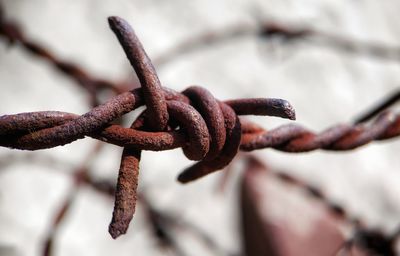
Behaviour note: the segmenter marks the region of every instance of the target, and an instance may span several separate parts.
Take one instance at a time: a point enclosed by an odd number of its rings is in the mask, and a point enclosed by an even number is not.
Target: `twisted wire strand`
[[[131,146],[144,150],[158,151],[171,149],[188,145],[187,134],[182,130],[174,130],[158,132],[150,132],[130,129],[108,124],[113,120],[107,115],[111,112],[115,118],[142,104],[140,89],[136,89],[128,93],[117,96],[107,103],[81,116],[69,113],[49,111],[25,113],[13,115],[0,116],[0,145],[12,148],[34,150],[52,147],[68,143],[86,136],[90,136],[103,141],[121,146]],[[350,150],[366,144],[374,140],[383,140],[395,137],[400,134],[400,115],[387,111],[381,114],[370,124],[347,125],[343,124],[336,125],[318,134],[312,132],[299,125],[293,124],[285,125],[272,130],[266,131],[250,122],[244,122],[241,141],[240,149],[244,151],[250,151],[258,149],[271,147],[285,152],[304,152],[318,149],[333,150]],[[164,90],[167,101],[177,100],[183,96],[168,90]],[[236,113],[249,114],[250,110],[244,112],[238,100],[231,106]],[[269,100],[258,104],[258,109],[268,109]],[[287,101],[273,99],[272,102],[281,101],[284,107]],[[194,108],[190,110],[197,114],[195,118],[199,118],[198,112]],[[284,116],[284,111],[273,114]],[[111,110],[107,109],[109,105],[116,107]],[[100,112],[97,116],[90,113],[96,113]],[[227,106],[232,101],[226,101]],[[102,112],[104,108],[107,112]]]
[[[80,116],[72,113],[53,111],[30,112],[11,115],[6,115],[0,116],[0,146],[24,150],[35,150],[44,149],[67,144],[72,142],[85,136],[89,136],[113,144],[120,146],[132,146],[144,150],[160,151],[177,148],[188,144],[186,133],[182,130],[173,130],[158,132],[149,132],[126,128],[116,125],[110,124],[113,120],[134,109],[143,105],[141,93],[141,88],[124,93],[113,98],[109,101]],[[191,111],[190,115],[186,117],[181,117],[189,120],[192,124],[182,124],[188,126],[189,132],[195,126],[199,125],[196,120],[204,121],[200,114],[192,107],[185,102],[182,102],[175,94],[171,94],[172,90],[164,90],[167,102],[176,102],[171,104],[170,108],[176,112],[179,112],[176,106],[178,101]],[[268,109],[272,101],[275,107],[277,102],[282,102],[282,111],[263,111],[284,118],[293,118],[293,116],[288,117],[286,113],[288,104],[285,100],[275,99],[265,99],[265,101],[259,103],[258,108]],[[243,106],[238,104],[232,109],[236,112],[244,114],[252,114],[239,109]]]
[[[12,148],[34,150],[62,145],[87,136],[93,137],[109,143],[121,146],[132,146],[145,150],[161,151],[176,148],[187,144],[187,137],[183,131],[176,130],[157,132],[146,132],[109,124],[112,120],[107,114],[113,111],[102,112],[101,109],[107,109],[109,105],[116,106],[117,114],[113,113],[115,118],[142,104],[140,89],[136,89],[130,92],[117,96],[107,103],[81,116],[69,113],[52,111],[34,112],[0,116],[0,145]],[[288,152],[304,152],[318,149],[333,150],[350,150],[366,144],[374,140],[383,140],[395,137],[400,134],[400,115],[387,111],[381,114],[372,123],[351,125],[342,124],[336,125],[318,134],[314,133],[299,125],[293,124],[285,125],[269,131],[262,130],[262,128],[247,121],[242,126],[241,150],[248,151],[269,147]],[[179,98],[170,90],[164,90],[167,101]],[[241,110],[241,105],[231,105],[235,113],[250,114]],[[266,109],[270,101],[266,101],[259,105],[258,109]],[[93,118],[92,111],[102,113],[98,119]],[[273,99],[273,102],[282,101],[282,106],[288,103],[286,101]],[[281,111],[281,116],[286,115]],[[224,104],[230,104],[229,100]]]
[[[378,116],[371,124],[358,124],[354,125],[348,124],[341,124],[333,126],[318,134],[311,131],[299,125],[293,124],[285,125],[269,131],[259,131],[252,133],[247,133],[242,136],[241,150],[248,151],[271,147],[278,150],[291,153],[306,152],[318,149],[340,151],[351,150],[376,140],[386,140],[400,135],[400,115],[389,111],[385,111]]]

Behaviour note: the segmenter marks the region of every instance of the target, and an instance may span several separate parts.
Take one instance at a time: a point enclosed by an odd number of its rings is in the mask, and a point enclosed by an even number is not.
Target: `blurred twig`
[[[81,166],[76,169],[73,173],[73,186],[61,206],[58,210],[57,213],[44,242],[43,249],[43,256],[49,256],[53,255],[54,240],[57,232],[61,224],[72,205],[78,193],[80,187],[88,182],[87,175],[88,177],[88,165],[101,149],[104,144],[98,142],[95,146],[84,159]]]
[[[241,23],[228,26],[222,29],[205,31],[204,33],[193,36],[179,43],[170,49],[164,54],[156,58],[154,62],[156,66],[162,66],[180,57],[180,56],[194,52],[233,40],[245,37],[257,37],[264,40],[269,40],[279,38],[282,44],[301,42],[306,42],[315,45],[319,45],[333,49],[357,55],[361,55],[388,60],[400,61],[400,46],[391,46],[383,44],[367,42],[360,40],[352,39],[342,35],[317,30],[305,25],[298,24],[294,25],[279,21],[258,21],[254,25]]]
[[[105,90],[109,90],[115,94],[121,93],[137,86],[136,84],[124,82],[115,83],[102,78],[98,78],[90,74],[77,64],[61,59],[48,49],[24,34],[21,28],[14,22],[6,18],[4,12],[1,8],[1,3],[0,6],[0,35],[9,42],[10,45],[19,45],[28,52],[39,58],[44,60],[53,65],[55,69],[65,74],[72,79],[79,85],[89,93],[91,106],[97,106],[100,102],[100,93]]]
[[[355,119],[354,123],[357,124],[365,122],[369,120],[396,103],[400,100],[400,89],[397,90],[393,92],[380,102],[376,103],[377,104]]]

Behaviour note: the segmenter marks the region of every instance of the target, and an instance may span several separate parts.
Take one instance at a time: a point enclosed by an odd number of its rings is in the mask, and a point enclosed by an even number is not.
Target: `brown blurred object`
[[[312,256],[328,256],[339,255],[344,250],[347,242],[339,227],[343,227],[343,221],[325,207],[317,200],[307,197],[298,191],[299,189],[280,182],[269,173],[266,166],[254,157],[248,157],[246,166],[241,185],[241,212],[244,248],[245,255],[295,256],[303,255]],[[370,255],[361,253],[357,248],[350,249],[354,256]]]

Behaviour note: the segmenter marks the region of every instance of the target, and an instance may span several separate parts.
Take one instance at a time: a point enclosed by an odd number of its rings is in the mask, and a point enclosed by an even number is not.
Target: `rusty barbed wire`
[[[181,181],[188,182],[224,167],[233,159],[239,147],[241,135],[241,127],[237,114],[250,114],[278,116],[291,119],[295,118],[294,110],[288,102],[280,99],[259,99],[247,100],[238,100],[226,103],[216,100],[208,91],[203,88],[195,86],[190,87],[181,94],[168,89],[162,88],[150,60],[145,53],[133,30],[126,21],[117,17],[109,17],[110,28],[115,32],[143,87],[127,92],[121,93],[107,102],[96,107],[87,113],[81,116],[69,113],[49,111],[0,116],[0,145],[18,149],[35,150],[53,147],[66,144],[86,136],[91,136],[95,138],[125,147],[122,158],[116,193],[113,218],[109,230],[110,234],[115,238],[126,232],[135,210],[139,164],[141,150],[163,150],[182,147],[184,154],[191,160],[201,161],[189,168],[179,177]],[[126,128],[116,125],[109,125],[114,120],[142,105],[147,105],[146,111],[132,124],[132,128]]]
[[[279,99],[243,99],[224,101],[218,101],[204,88],[197,86],[190,87],[181,93],[162,87],[153,66],[143,49],[133,30],[126,21],[117,17],[109,17],[109,24],[119,40],[130,62],[137,74],[142,87],[126,92],[121,93],[81,116],[72,113],[52,111],[33,112],[0,116],[0,146],[26,150],[39,150],[67,144],[87,136],[109,143],[124,147],[116,191],[114,212],[109,231],[113,238],[125,233],[133,216],[135,209],[140,156],[140,150],[160,151],[181,147],[187,159],[200,161],[186,169],[178,176],[178,180],[184,183],[192,181],[227,166],[235,156],[239,148],[246,151],[270,147],[289,152],[302,152],[320,148],[332,150],[349,150],[365,144],[371,141],[391,138],[400,134],[400,116],[390,112],[382,113],[372,124],[338,125],[317,135],[298,125],[286,125],[270,131],[266,131],[252,123],[241,121],[237,115],[264,115],[295,119],[294,109],[287,101]],[[117,118],[143,105],[147,108],[129,129],[111,123]],[[0,16],[1,33],[6,35],[7,27]],[[45,51],[31,50],[42,56],[48,55]],[[29,49],[38,49],[25,41],[24,45]],[[20,42],[24,42],[23,37],[16,35]],[[49,57],[50,62],[57,63],[54,58]],[[67,73],[73,77],[77,76],[75,72]]]
[[[196,137],[188,138],[179,130],[171,130],[160,132],[147,132],[108,124],[114,119],[142,105],[141,88],[118,95],[106,103],[81,116],[70,113],[54,111],[31,112],[12,115],[5,115],[0,117],[0,145],[16,149],[35,150],[49,148],[70,143],[85,136],[89,136],[119,146],[130,146],[140,149],[158,151],[172,149],[187,145],[189,141],[202,145],[207,143],[196,141]],[[271,147],[288,152],[303,152],[317,149],[336,150],[350,150],[368,143],[374,140],[382,140],[397,137],[400,133],[400,115],[387,111],[381,114],[370,124],[363,123],[354,125],[348,124],[339,124],[328,129],[317,135],[303,127],[295,124],[286,125],[267,131],[252,123],[245,121],[242,131],[241,149],[245,151]],[[253,106],[249,107],[249,100],[237,100],[220,103],[230,107],[239,115],[249,114],[270,115],[285,117],[290,119],[294,118],[292,108],[286,101],[278,99],[252,99]],[[178,114],[183,114],[183,109],[187,110],[199,120],[201,116],[194,108],[187,104],[189,100],[184,96],[169,89],[162,88],[170,109]],[[187,128],[204,132],[205,126],[203,122],[200,126],[187,116],[181,119],[187,118],[190,123]],[[274,109],[266,109],[272,105]],[[194,90],[201,87],[193,87]],[[204,155],[204,151],[198,155]]]
[[[258,149],[267,148],[271,147],[278,150],[291,153],[306,152],[318,149],[340,151],[351,150],[364,145],[375,140],[386,140],[400,135],[400,115],[387,110],[379,115],[371,124],[365,124],[363,123],[354,125],[350,124],[339,124],[327,129],[322,132],[317,134],[299,125],[295,124],[285,125],[269,131],[258,130],[243,134],[240,149],[244,151],[250,151]]]

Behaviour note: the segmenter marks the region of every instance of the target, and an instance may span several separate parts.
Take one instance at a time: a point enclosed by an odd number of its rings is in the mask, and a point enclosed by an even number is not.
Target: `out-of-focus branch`
[[[327,47],[332,49],[357,55],[362,55],[376,58],[396,61],[400,61],[400,46],[392,46],[381,43],[374,43],[350,38],[343,35],[318,30],[302,24],[291,25],[281,21],[268,21],[266,22],[258,22],[254,25],[242,23],[228,26],[218,30],[211,30],[191,37],[185,40],[168,50],[162,55],[156,58],[154,62],[156,66],[162,66],[172,61],[181,56],[220,44],[246,37],[257,37],[264,40],[270,40],[275,38],[279,38],[282,44],[301,42],[305,42],[312,45]]]
[[[100,93],[105,90],[109,90],[115,94],[118,94],[133,88],[138,87],[135,83],[122,82],[116,83],[102,78],[98,78],[90,74],[82,67],[77,64],[62,59],[58,57],[52,52],[44,46],[25,35],[20,27],[13,21],[6,19],[5,14],[0,5],[0,36],[7,40],[10,45],[19,45],[28,52],[39,58],[44,60],[51,64],[54,68],[72,79],[89,93],[91,105],[96,107],[100,102]]]
[[[56,214],[53,222],[49,230],[43,245],[43,256],[49,256],[53,255],[54,241],[58,230],[61,224],[72,205],[78,193],[80,187],[85,184],[89,184],[88,173],[88,165],[98,153],[101,149],[104,144],[102,143],[97,143],[94,147],[85,158],[81,166],[76,169],[73,173],[73,186],[61,206],[58,210]]]

